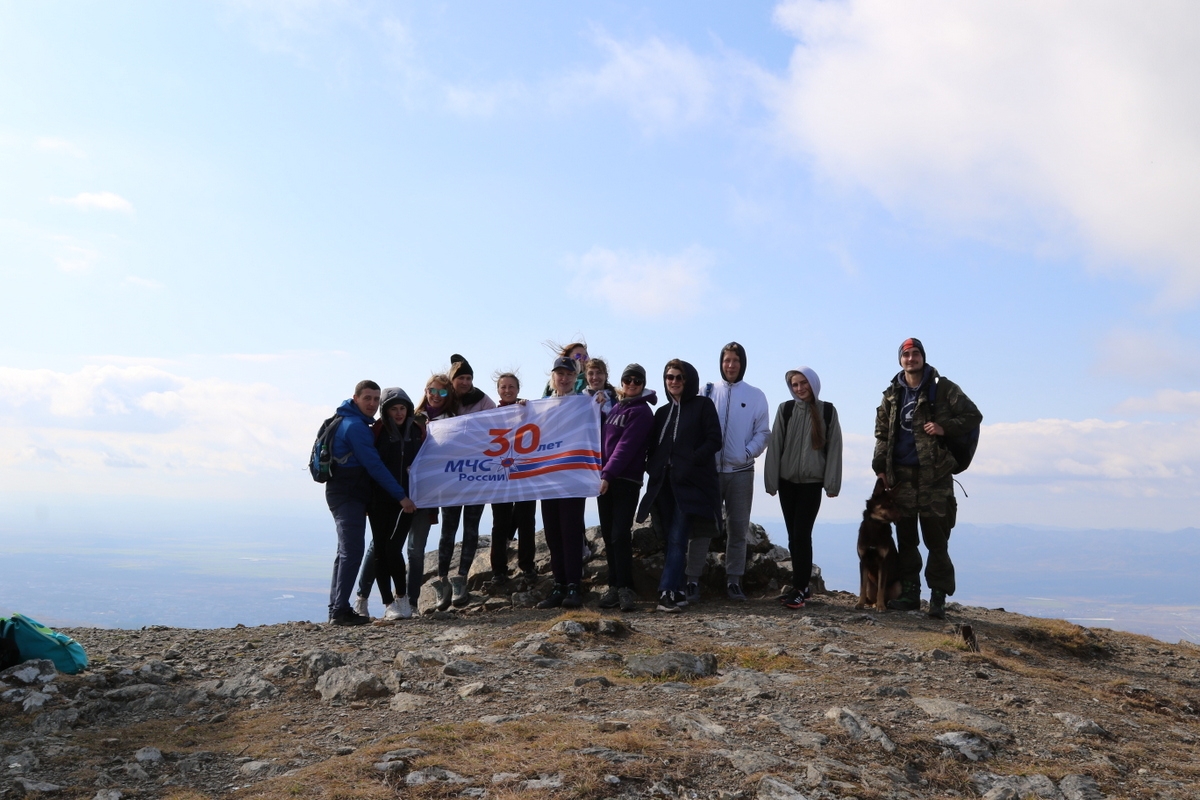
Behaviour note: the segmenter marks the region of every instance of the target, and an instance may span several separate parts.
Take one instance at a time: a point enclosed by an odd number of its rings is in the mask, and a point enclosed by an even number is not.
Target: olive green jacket
[[[927,434],[923,427],[928,422],[936,422],[944,429],[944,436],[957,437],[982,422],[982,414],[956,383],[940,377],[936,369],[931,368],[925,384],[936,383],[935,402],[931,407],[927,390],[920,393],[914,413],[913,429],[917,453],[923,481],[936,481],[951,474],[958,463],[942,441],[943,437]],[[896,484],[893,456],[903,396],[904,371],[900,371],[884,392],[875,423],[875,445],[872,467],[872,472],[886,474],[889,487]]]

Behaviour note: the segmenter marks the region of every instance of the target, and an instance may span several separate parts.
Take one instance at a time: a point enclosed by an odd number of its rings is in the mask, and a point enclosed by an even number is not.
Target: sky
[[[854,520],[870,490],[874,413],[906,336],[922,338],[931,364],[963,388],[985,415],[977,457],[962,481],[959,518],[973,523],[1171,530],[1192,526],[1200,482],[1200,224],[1200,6],[1186,2],[763,2],[425,3],[306,1],[0,3],[0,505],[0,544],[60,518],[76,528],[142,528],[147,507],[168,536],[175,516],[241,509],[248,518],[329,521],[321,489],[304,470],[316,428],[364,377],[415,393],[461,352],[486,390],[494,370],[518,369],[528,397],[539,395],[554,356],[546,342],[585,341],[615,372],[637,360],[660,391],[662,364],[679,356],[716,381],[721,346],[735,339],[748,349],[747,381],[765,390],[772,408],[787,398],[783,373],[802,364],[815,369],[846,433],[844,492],[822,508],[822,520]],[[779,518],[778,505],[759,490],[754,518]]]

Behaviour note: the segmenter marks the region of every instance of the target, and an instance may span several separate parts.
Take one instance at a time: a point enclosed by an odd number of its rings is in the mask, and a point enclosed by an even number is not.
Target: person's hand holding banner
[[[598,496],[600,487],[600,406],[585,394],[546,398],[432,422],[428,424],[427,438],[409,472],[410,496],[419,508],[510,502],[527,500]]]

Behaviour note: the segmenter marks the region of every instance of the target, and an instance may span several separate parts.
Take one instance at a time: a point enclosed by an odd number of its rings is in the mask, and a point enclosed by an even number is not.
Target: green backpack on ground
[[[14,644],[19,655],[19,663],[34,659],[50,659],[58,671],[69,674],[76,674],[88,666],[88,659],[83,647],[76,641],[67,635],[54,631],[32,619],[19,613],[14,613],[11,618],[0,618],[0,640],[8,640]]]

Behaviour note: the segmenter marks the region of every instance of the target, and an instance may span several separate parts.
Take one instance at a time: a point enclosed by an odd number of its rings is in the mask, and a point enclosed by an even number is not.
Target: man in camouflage
[[[948,541],[956,520],[957,506],[953,489],[953,471],[958,464],[942,439],[961,435],[980,423],[983,415],[955,383],[940,377],[936,369],[926,364],[924,347],[918,338],[908,338],[899,347],[899,359],[902,369],[884,392],[875,425],[876,444],[871,469],[892,489],[893,498],[904,515],[896,524],[902,594],[887,605],[899,611],[920,609],[922,555],[919,550],[918,525],[929,555],[924,575],[931,590],[928,613],[931,618],[945,618],[945,597],[955,593],[954,567],[948,552]],[[934,402],[929,402],[930,387],[935,385]]]

